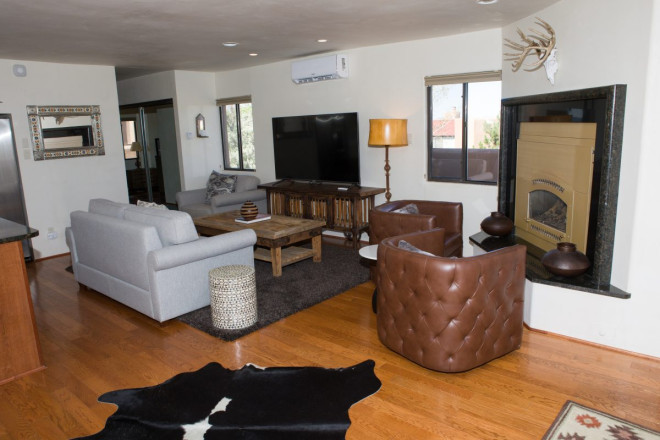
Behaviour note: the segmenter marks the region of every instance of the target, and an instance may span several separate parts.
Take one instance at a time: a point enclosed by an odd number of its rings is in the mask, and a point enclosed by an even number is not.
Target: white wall
[[[350,78],[302,85],[296,85],[291,80],[291,61],[283,62],[230,72],[219,72],[216,76],[216,88],[219,98],[252,94],[257,170],[257,174],[263,182],[273,181],[275,177],[271,118],[278,116],[358,111],[360,138],[361,182],[363,186],[384,187],[384,149],[370,148],[367,144],[370,118],[408,118],[409,147],[390,149],[391,176],[390,183],[393,200],[411,198],[459,201],[464,203],[466,242],[469,235],[478,231],[481,220],[497,207],[497,191],[495,186],[430,182],[426,181],[426,99],[424,83],[424,76],[500,69],[501,62],[501,33],[498,29],[475,33],[363,48],[342,52],[348,54]],[[384,196],[380,194],[375,202],[384,203]]]
[[[626,108],[612,279],[612,284],[631,293],[632,298],[625,300],[541,285],[530,285],[526,299],[526,321],[531,327],[611,346],[660,357],[660,344],[657,339],[660,329],[660,298],[654,273],[657,269],[650,253],[660,248],[653,220],[660,214],[657,199],[657,165],[660,161],[657,145],[658,102],[660,90],[657,84],[660,54],[660,13],[650,0],[635,1],[635,7],[615,0],[565,0],[535,14],[553,26],[557,35],[559,69],[554,87],[546,80],[544,69],[534,72],[512,72],[508,62],[503,62],[503,98],[618,84],[627,84]],[[516,26],[524,30],[534,26],[533,15],[503,29],[503,36],[516,40]]]
[[[177,148],[179,156],[181,185],[182,190],[204,187],[212,170],[220,170],[222,166],[222,152],[220,136],[219,110],[215,104],[217,97],[215,86],[215,74],[206,72],[178,71],[169,71],[120,81],[118,85],[119,101],[121,105],[140,103],[173,98],[175,123],[177,134]],[[195,118],[200,112],[205,118],[209,138],[200,138],[196,137]]]
[[[64,228],[70,224],[69,212],[80,209],[87,210],[89,199],[100,197],[124,202],[128,200],[124,169],[123,148],[121,138],[114,67],[105,66],[85,66],[0,59],[0,113],[10,113],[12,117],[29,223],[40,231],[40,235],[32,239],[36,259],[69,252],[65,242]],[[26,105],[100,105],[105,151],[105,156],[83,157],[37,161],[33,161],[26,111]],[[27,69],[27,76],[19,78],[12,74],[13,64],[24,64]],[[58,234],[55,240],[47,240],[47,234],[50,228]]]
[[[181,155],[180,162],[183,170],[182,189],[186,190],[204,187],[212,170],[220,170],[222,166],[222,152],[220,132],[220,118],[218,108],[215,103],[217,99],[215,85],[215,74],[206,72],[175,71],[176,87],[176,118],[181,146]],[[205,117],[206,127],[209,138],[200,138],[196,137],[195,117],[200,113]]]

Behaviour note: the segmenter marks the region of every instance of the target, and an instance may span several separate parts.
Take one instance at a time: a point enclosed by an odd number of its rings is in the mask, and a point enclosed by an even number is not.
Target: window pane
[[[432,134],[431,165],[430,178],[437,178],[461,179],[462,155],[462,118],[463,84],[458,84],[431,86]]]
[[[238,131],[237,124],[236,105],[229,105],[225,107],[225,127],[227,136],[225,150],[225,154],[229,157],[225,157],[225,163],[226,167],[234,169],[240,169],[239,152]]]
[[[501,96],[501,81],[468,83],[468,110],[467,133],[467,156],[468,160],[467,175],[467,180],[497,182],[499,166],[498,158],[500,145],[500,118]]]
[[[241,133],[241,144],[243,163],[243,169],[248,169],[252,170],[256,169],[256,165],[253,130],[252,107],[252,103],[239,104],[240,113]]]

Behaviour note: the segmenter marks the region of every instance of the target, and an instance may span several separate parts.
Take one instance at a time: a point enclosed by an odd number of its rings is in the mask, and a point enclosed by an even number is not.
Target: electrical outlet
[[[53,227],[49,227],[48,230],[47,235],[47,239],[52,240],[56,239],[58,235],[56,231],[55,231]]]

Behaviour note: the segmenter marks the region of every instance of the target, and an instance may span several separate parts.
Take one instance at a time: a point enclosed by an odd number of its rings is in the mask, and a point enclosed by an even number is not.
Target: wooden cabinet
[[[36,230],[9,221],[4,219],[0,219],[0,263],[2,270],[0,274],[0,384],[10,381],[16,378],[44,368],[41,356],[40,347],[25,264],[21,240],[39,234]]]
[[[349,187],[332,184],[325,184],[284,181],[259,185],[259,188],[265,189],[267,193],[268,209],[271,214],[322,220],[326,221],[326,229],[341,231],[353,242],[353,247],[357,249],[361,233],[367,231],[369,225],[368,220],[369,212],[374,206],[375,195],[386,192],[384,188],[374,188],[353,186]]]

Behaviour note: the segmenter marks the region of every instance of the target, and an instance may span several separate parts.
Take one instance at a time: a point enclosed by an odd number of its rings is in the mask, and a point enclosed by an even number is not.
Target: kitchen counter
[[[22,239],[38,236],[38,231],[27,226],[0,218],[0,284],[0,384],[13,380],[19,377],[45,368],[42,361],[39,341],[23,252]]]

